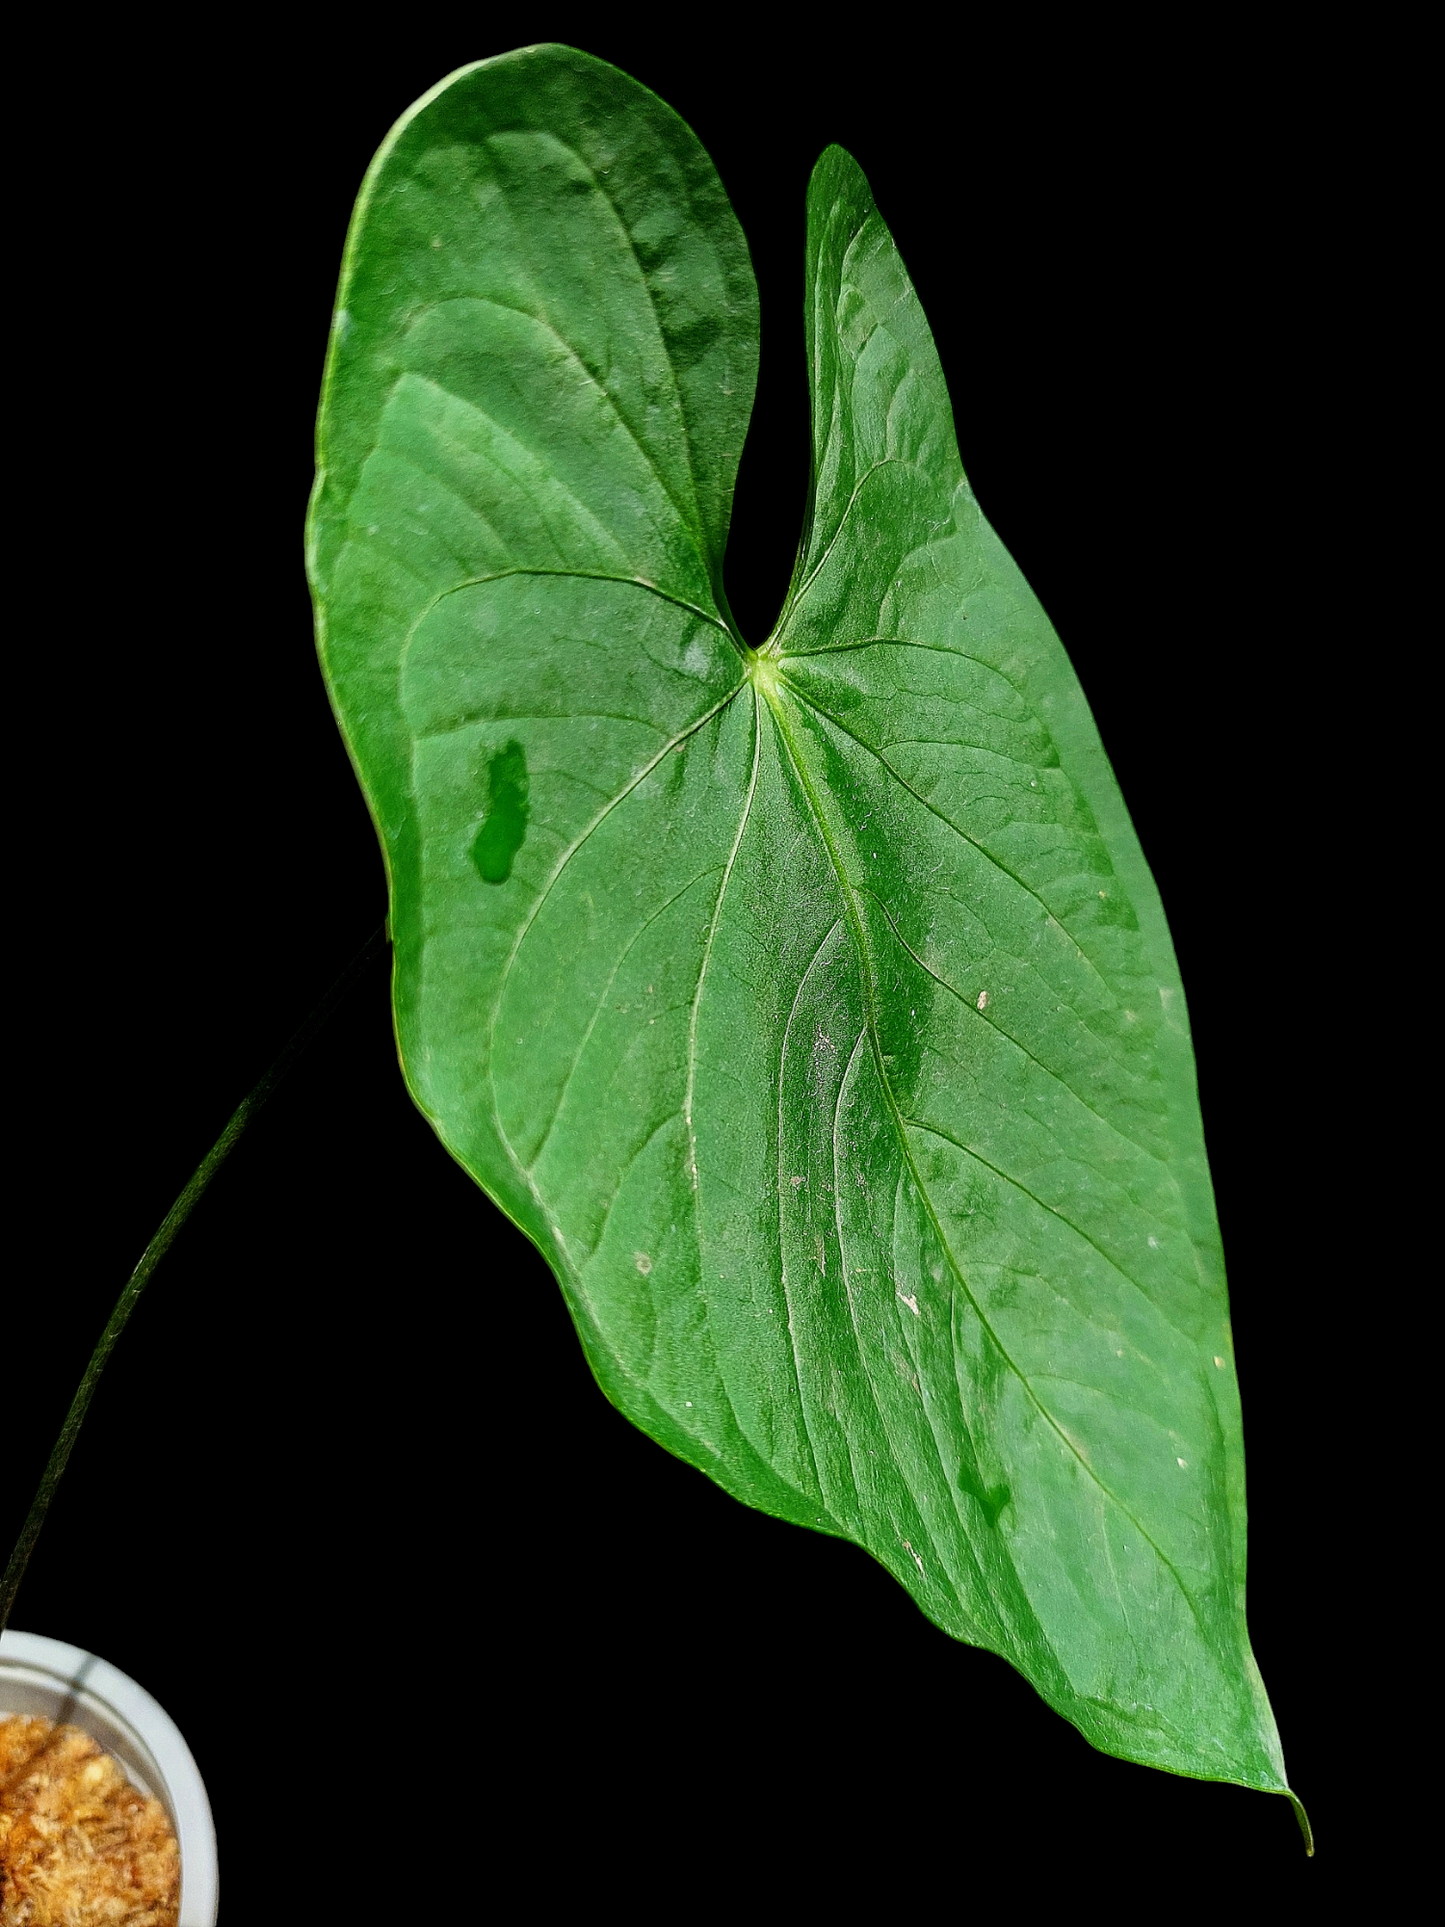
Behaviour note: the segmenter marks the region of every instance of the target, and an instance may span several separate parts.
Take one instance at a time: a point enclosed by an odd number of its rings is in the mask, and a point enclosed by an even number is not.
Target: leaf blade
[[[807,332],[814,403],[814,485],[789,601],[763,653],[745,657],[727,626],[720,557],[756,357],[756,303],[737,226],[697,142],[634,82],[565,49],[532,49],[444,82],[378,160],[349,245],[342,306],[361,318],[327,375],[321,443],[340,452],[318,487],[311,551],[324,664],[389,856],[395,919],[398,1032],[410,1086],[448,1146],[550,1258],[603,1388],[645,1430],[750,1503],[865,1545],[948,1631],[1004,1654],[1098,1746],[1172,1770],[1284,1790],[1283,1761],[1243,1625],[1243,1461],[1222,1275],[1179,978],[1160,904],[1076,679],[1041,609],[979,512],[960,466],[944,379],[919,303],[856,163],[830,148],[809,187]],[[597,200],[643,211],[620,242]]]

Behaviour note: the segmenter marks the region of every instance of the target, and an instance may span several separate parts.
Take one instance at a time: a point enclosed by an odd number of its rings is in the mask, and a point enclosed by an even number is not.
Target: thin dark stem
[[[385,924],[374,932],[230,1118],[223,1132],[191,1177],[136,1265],[99,1339],[77,1391],[0,1584],[0,1633],[6,1626],[18,1589],[105,1365],[146,1284],[204,1192],[247,1127],[298,1058],[328,1021],[368,963],[386,947]]]

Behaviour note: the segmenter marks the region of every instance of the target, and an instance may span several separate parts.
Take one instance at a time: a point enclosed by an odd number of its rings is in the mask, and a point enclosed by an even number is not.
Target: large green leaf
[[[309,553],[325,674],[381,834],[391,879],[397,1027],[409,1086],[446,1145],[548,1257],[606,1393],[651,1435],[750,1504],[866,1546],[948,1632],[1006,1656],[1099,1747],[1170,1770],[1284,1791],[1283,1759],[1244,1627],[1244,1462],[1224,1284],[1181,988],[1162,909],[1078,683],[1040,607],[982,516],[961,469],[940,363],[914,292],[857,165],[833,148],[808,191],[807,316],[815,480],[786,610],[758,653],[736,637],[721,586],[731,494],[755,385],[757,299],[744,239],[705,153],[682,121],[635,82],[582,54],[546,46],[463,69],[419,103],[392,132],[367,177],[349,239],[324,394]]]

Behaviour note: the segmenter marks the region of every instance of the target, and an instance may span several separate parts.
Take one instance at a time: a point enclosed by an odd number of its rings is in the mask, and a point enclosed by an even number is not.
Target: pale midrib
[[[1172,1561],[1130,1510],[1102,1480],[1035,1393],[1029,1379],[1007,1349],[969,1285],[918,1170],[908,1138],[908,1121],[904,1118],[889,1080],[877,1027],[876,998],[860,911],[823,807],[790,732],[781,705],[770,697],[769,707],[800,786],[806,798],[836,876],[859,967],[867,1030],[877,1073],[895,1127],[901,1153],[937,1239],[984,1332],[1037,1411],[1096,1488],[1127,1519],[1171,1575],[1211,1653],[1214,1648],[1190,1592]]]

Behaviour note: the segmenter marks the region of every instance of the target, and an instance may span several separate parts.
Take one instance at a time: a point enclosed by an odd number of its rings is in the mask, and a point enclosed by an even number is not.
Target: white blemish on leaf
[[[918,1568],[920,1574],[924,1574],[925,1570],[921,1560],[909,1541],[904,1539],[902,1543],[909,1552]]]
[[[899,1291],[896,1296],[910,1309],[915,1317],[920,1317],[916,1299],[916,1295],[907,1295]]]
[[[1187,1469],[1187,1461],[1182,1458],[1177,1458],[1176,1463],[1182,1469]]]
[[[986,1009],[989,999],[987,990],[981,991],[977,1000],[977,1009],[981,1012]]]
[[[1225,1365],[1225,1360],[1222,1356],[1214,1355],[1214,1363],[1217,1368],[1224,1369]]]
[[[1148,1246],[1152,1249],[1159,1250],[1159,1240],[1154,1236],[1150,1235],[1147,1240]]]
[[[682,668],[684,673],[697,680],[703,680],[709,666],[710,656],[709,651],[701,636],[697,636],[690,645],[683,656]]]
[[[634,1261],[637,1271],[645,1277],[649,1275],[653,1268],[653,1261],[649,1254],[640,1251],[634,1253]]]
[[[802,1175],[796,1175],[791,1177],[790,1181],[795,1190],[804,1184],[806,1180]]]

